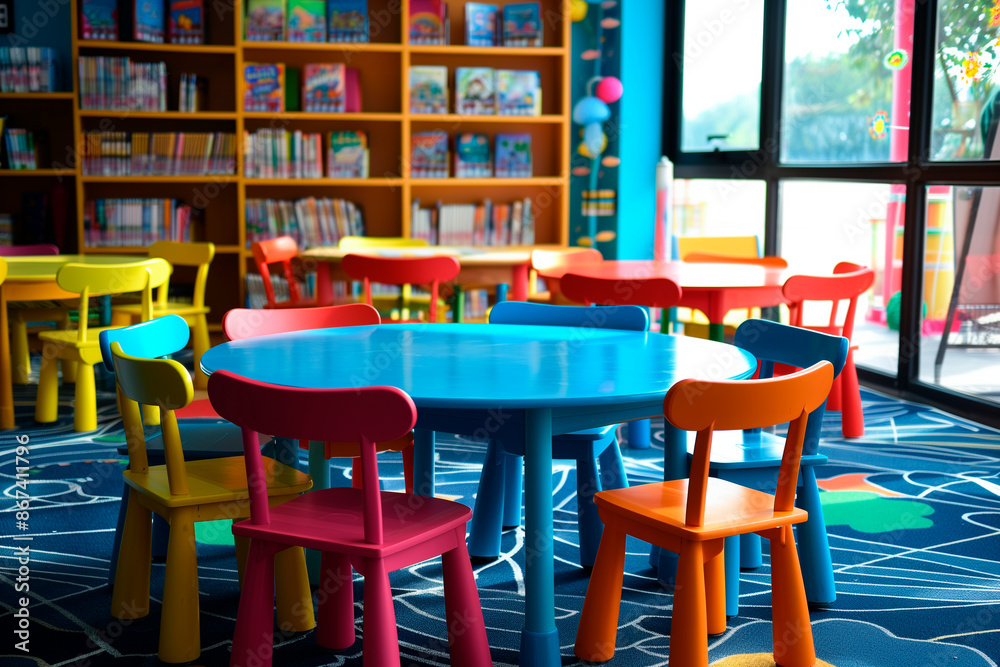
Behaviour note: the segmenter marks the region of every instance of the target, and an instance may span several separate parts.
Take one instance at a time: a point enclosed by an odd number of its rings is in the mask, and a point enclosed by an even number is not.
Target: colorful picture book
[[[448,74],[447,67],[441,66],[411,66],[409,73],[410,99],[410,112],[420,114],[443,114],[448,112]]]
[[[245,35],[246,40],[257,41],[283,41],[285,37],[284,32],[285,26],[286,0],[247,0],[246,28]]]
[[[289,42],[326,42],[326,0],[287,0],[288,4],[286,37]]]
[[[303,103],[305,112],[341,112],[345,111],[346,95],[346,69],[344,63],[333,63],[329,64],[309,64],[304,67]]]
[[[245,64],[244,69],[244,111],[283,112],[284,108],[285,95],[284,86],[284,63],[275,64]]]
[[[369,42],[369,21],[367,0],[327,0],[328,18],[328,42]]]
[[[455,72],[455,111],[460,114],[475,115],[492,115],[496,113],[495,75],[493,68],[484,68],[478,67],[472,68],[458,67]]]
[[[540,15],[540,4],[536,2],[509,4],[503,7],[503,45],[511,47],[542,47],[542,27]]]
[[[497,17],[498,16],[497,5],[468,2],[465,6],[465,44],[471,46],[491,47],[498,45]]]
[[[117,0],[81,0],[81,38],[87,40],[104,40],[117,41],[119,37],[118,26],[118,13]]]
[[[411,177],[416,178],[446,178],[448,174],[448,136],[446,132],[440,131],[432,131],[428,132],[416,132],[411,135]]]
[[[500,178],[526,178],[532,176],[531,134],[498,134],[496,138],[495,161],[495,177]]]
[[[541,115],[541,90],[540,77],[538,71],[502,70],[496,70],[496,78],[497,114],[502,115]]]
[[[163,0],[129,0],[133,3],[133,38],[137,41],[163,44],[166,30]]]
[[[203,0],[169,0],[169,19],[168,30],[170,42],[174,44],[202,44],[205,40],[204,17],[204,5]]]
[[[486,135],[469,133],[456,135],[455,145],[454,176],[460,178],[486,178],[493,176],[493,169],[489,139]]]
[[[442,0],[410,0],[409,7],[409,40],[411,44],[420,45],[443,45],[449,43],[449,27],[447,17],[447,4]]]
[[[369,154],[366,133],[361,131],[341,131],[329,133],[329,144],[327,164],[327,178],[367,178],[369,174]]]

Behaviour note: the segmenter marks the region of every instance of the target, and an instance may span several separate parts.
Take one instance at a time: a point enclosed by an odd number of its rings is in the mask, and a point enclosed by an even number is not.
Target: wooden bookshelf
[[[569,176],[571,147],[570,26],[569,18],[550,20],[566,11],[562,0],[541,0],[545,46],[528,48],[464,46],[464,0],[448,0],[451,29],[451,46],[410,45],[408,39],[409,0],[369,0],[370,43],[300,43],[248,41],[243,39],[244,0],[234,0],[230,12],[206,11],[206,45],[183,45],[79,40],[79,0],[72,0],[72,51],[74,62],[80,55],[128,56],[139,62],[165,61],[168,71],[168,112],[141,112],[80,109],[78,68],[73,66],[73,91],[47,94],[0,94],[0,99],[63,100],[72,104],[73,127],[63,140],[69,148],[80,147],[83,133],[90,130],[169,132],[233,132],[238,136],[271,126],[324,134],[336,130],[363,130],[369,134],[370,179],[268,179],[244,177],[243,152],[237,151],[235,175],[129,176],[84,175],[80,161],[66,167],[14,173],[0,172],[0,176],[76,176],[66,187],[75,188],[77,250],[83,253],[142,254],[143,247],[87,247],[84,242],[83,212],[88,200],[112,197],[175,197],[191,204],[206,203],[203,221],[191,230],[197,238],[217,244],[207,298],[214,332],[226,310],[245,304],[245,276],[253,263],[246,241],[245,201],[249,198],[297,199],[305,196],[346,198],[362,208],[369,236],[410,236],[412,203],[418,198],[423,204],[476,202],[488,197],[496,202],[531,196],[541,202],[535,215],[537,244],[568,245]],[[452,105],[455,67],[468,66],[538,70],[542,81],[543,116],[467,116],[458,114],[422,115],[409,113],[409,69],[411,65],[447,65]],[[307,63],[343,62],[359,69],[363,113],[247,112],[242,109],[242,75],[244,63],[281,63],[301,69]],[[411,133],[435,129],[447,131],[452,140],[463,131],[490,135],[513,131],[532,134],[534,176],[530,178],[488,179],[424,179],[411,177],[409,165]],[[176,112],[176,95],[180,72],[196,72],[208,80],[207,109],[193,114]]]

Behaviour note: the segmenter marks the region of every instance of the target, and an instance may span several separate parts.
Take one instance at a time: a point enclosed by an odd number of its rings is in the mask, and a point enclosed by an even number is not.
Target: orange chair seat
[[[247,481],[244,456],[184,462],[189,492],[184,495],[171,494],[166,465],[150,466],[147,474],[138,474],[129,470],[123,471],[126,483],[161,506],[172,508],[248,499]],[[312,478],[292,467],[283,465],[265,456],[263,461],[268,487],[268,496],[297,495],[306,491],[312,486]]]
[[[689,479],[674,480],[597,493],[594,498],[603,516],[605,512],[612,512],[625,519],[693,541],[706,541],[742,533],[753,532],[806,521],[808,514],[796,507],[789,512],[775,512],[773,495],[717,478],[708,478],[703,526],[685,525],[686,500],[688,496]]]
[[[423,542],[431,543],[433,550],[438,548],[435,539],[463,526],[471,517],[472,511],[468,507],[448,500],[391,492],[381,492],[383,543],[378,545],[365,541],[363,489],[333,488],[312,491],[278,507],[271,507],[269,524],[236,523],[233,527],[234,534],[267,541],[372,558],[380,558],[416,547]]]

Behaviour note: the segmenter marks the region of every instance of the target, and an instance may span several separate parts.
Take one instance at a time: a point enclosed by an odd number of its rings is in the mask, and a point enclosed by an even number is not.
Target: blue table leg
[[[686,433],[664,421],[664,481],[683,478],[687,476],[687,442]],[[665,549],[659,549],[653,546],[650,557],[651,565],[655,560],[658,571],[658,579],[661,585],[668,586],[673,586],[676,579],[677,555]]]
[[[507,300],[508,290],[508,285],[504,283],[496,284],[496,302],[499,303]]]
[[[555,626],[554,597],[554,568],[551,421],[551,408],[525,410],[525,574],[526,596],[525,627],[522,633],[519,663],[527,667],[557,667],[561,664],[558,633]]]
[[[310,441],[308,453],[308,471],[313,481],[312,490],[328,489],[331,485],[330,464],[326,457],[325,443],[321,441]],[[321,552],[311,549],[305,549],[308,577],[311,585],[320,585],[320,570]]]
[[[651,434],[650,419],[631,421],[627,423],[627,433],[628,445],[630,449],[649,449],[651,440]]]
[[[431,497],[435,496],[434,468],[435,448],[435,436],[434,431],[417,428],[414,432],[414,493]]]
[[[504,530],[515,528],[521,524],[523,477],[523,462],[522,457],[513,455],[505,455],[503,463],[504,467],[503,510],[502,526]]]

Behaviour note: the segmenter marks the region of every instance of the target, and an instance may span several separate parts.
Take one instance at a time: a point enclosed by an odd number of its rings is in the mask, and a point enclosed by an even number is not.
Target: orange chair
[[[384,257],[354,254],[348,254],[341,260],[341,268],[347,276],[354,280],[363,281],[366,304],[372,305],[371,282],[394,285],[430,285],[429,314],[429,322],[439,322],[438,306],[440,283],[455,280],[460,270],[460,265],[457,259],[451,256],[405,257]]]
[[[591,248],[571,248],[554,250],[536,249],[531,252],[531,277],[529,281],[529,301],[559,305],[576,305],[564,297],[560,291],[559,280],[546,279],[547,292],[535,292],[537,281],[537,272],[556,268],[569,267],[602,262],[604,258],[598,250]]]
[[[713,382],[690,379],[677,382],[664,399],[664,417],[676,427],[698,433],[689,478],[596,493],[595,497],[605,528],[582,610],[575,647],[576,656],[586,661],[601,662],[613,658],[622,592],[626,539],[628,534],[679,554],[668,663],[674,667],[708,667],[708,635],[726,631],[723,545],[727,536],[756,533],[770,540],[774,652],[782,667],[812,667],[816,661],[805,592],[791,525],[805,521],[808,514],[794,505],[799,465],[808,415],[825,401],[833,379],[833,366],[825,360],[804,371],[775,379]],[[708,477],[713,431],[757,428],[790,422],[774,496],[718,478]],[[794,628],[794,641],[787,640],[789,628]]]
[[[265,308],[271,309],[284,308],[297,308],[330,305],[326,303],[320,303],[313,299],[304,298],[301,294],[298,283],[295,278],[291,260],[297,256],[298,250],[295,240],[289,236],[284,236],[264,241],[256,242],[252,245],[252,251],[258,272],[262,279],[267,301]],[[268,264],[281,263],[288,286],[289,300],[280,302],[276,300],[275,292]]]
[[[796,275],[787,279],[782,290],[790,310],[790,324],[833,335],[839,335],[851,340],[856,313],[858,298],[874,284],[874,272],[869,268],[848,262],[840,262],[834,269],[834,276],[818,276]],[[843,371],[834,382],[827,406],[828,410],[842,411],[842,433],[844,437],[861,437],[864,433],[864,419],[854,355],[857,346],[851,345]],[[832,304],[828,324],[820,326],[803,325],[804,303],[810,301],[828,301]],[[843,324],[838,324],[838,306],[843,299],[849,301]]]

